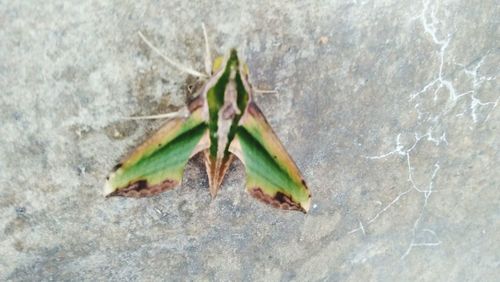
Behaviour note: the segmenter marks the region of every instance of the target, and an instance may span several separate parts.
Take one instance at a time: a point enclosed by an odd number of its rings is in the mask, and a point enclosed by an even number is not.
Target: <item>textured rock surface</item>
[[[462,1],[312,1],[308,4],[291,4],[287,1],[251,1],[243,5],[230,1],[29,1],[6,2],[0,6],[0,280],[178,280],[191,279],[228,280],[425,280],[494,280],[499,274],[500,180],[499,167],[499,92],[498,5],[495,1]],[[141,31],[167,55],[202,71],[203,67],[202,20],[207,26],[214,53],[222,54],[235,45],[249,64],[254,85],[262,89],[278,88],[280,94],[257,96],[259,105],[305,175],[313,194],[313,207],[308,215],[271,209],[253,200],[244,191],[244,172],[241,163],[234,163],[217,199],[211,201],[202,162],[197,158],[189,163],[181,188],[154,197],[140,200],[102,197],[103,179],[116,162],[162,123],[123,121],[120,117],[161,113],[183,106],[192,78],[169,67],[142,42],[136,32]]]

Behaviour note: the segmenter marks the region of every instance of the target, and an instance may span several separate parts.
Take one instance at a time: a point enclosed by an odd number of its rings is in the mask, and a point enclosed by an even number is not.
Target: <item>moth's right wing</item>
[[[131,155],[115,166],[114,170],[108,177],[104,188],[106,196],[123,196],[138,197],[154,195],[165,190],[173,188],[181,182],[184,169],[190,157],[203,150],[209,147],[208,128],[203,117],[201,106],[190,114],[189,118],[176,118],[169,121],[151,137],[133,151]]]
[[[247,178],[247,190],[251,195],[260,200],[277,208],[302,211],[304,213],[308,211],[311,199],[311,194],[307,187],[299,170],[275,134],[258,107],[252,101],[248,106],[240,121],[240,125],[230,146],[229,151],[237,156],[245,165]]]

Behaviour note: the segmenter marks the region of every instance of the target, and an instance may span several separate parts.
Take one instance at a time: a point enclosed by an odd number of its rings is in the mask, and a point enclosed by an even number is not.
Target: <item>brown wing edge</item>
[[[165,191],[170,190],[176,187],[179,183],[173,180],[168,179],[156,185],[149,186],[146,180],[140,180],[136,182],[130,184],[126,187],[121,189],[116,190],[110,194],[106,195],[106,198],[115,196],[130,197],[136,198],[153,196]]]
[[[310,199],[306,206],[302,207],[300,203],[295,202],[288,196],[278,191],[274,197],[273,197],[264,193],[261,188],[258,187],[248,188],[248,192],[251,196],[264,203],[270,205],[275,208],[285,210],[294,210],[303,212],[305,214],[309,211]]]

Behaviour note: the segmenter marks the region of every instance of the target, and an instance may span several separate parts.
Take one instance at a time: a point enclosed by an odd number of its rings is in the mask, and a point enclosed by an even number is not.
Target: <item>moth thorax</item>
[[[220,110],[220,114],[223,120],[229,120],[233,119],[236,114],[240,114],[241,112],[237,104],[237,88],[235,79],[236,75],[236,68],[232,67],[229,81],[226,86],[224,94],[224,104]]]

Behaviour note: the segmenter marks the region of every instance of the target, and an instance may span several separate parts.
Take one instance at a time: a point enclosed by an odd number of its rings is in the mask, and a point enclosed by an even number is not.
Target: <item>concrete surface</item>
[[[141,281],[155,280],[380,281],[493,281],[499,277],[500,258],[499,125],[499,7],[497,1],[297,1],[298,5],[289,1],[173,1],[4,1],[0,6],[0,280],[82,280]],[[259,96],[256,100],[304,174],[314,196],[310,214],[273,210],[253,200],[244,191],[244,172],[240,161],[233,165],[217,199],[211,202],[202,162],[198,157],[189,163],[181,188],[149,199],[105,199],[101,193],[106,174],[118,160],[160,125],[161,121],[122,121],[123,116],[154,114],[175,110],[184,104],[193,79],[168,66],[142,42],[136,32],[141,31],[158,47],[170,56],[201,71],[203,67],[203,43],[201,21],[207,25],[213,52],[222,54],[234,45],[249,64],[254,85],[262,89],[278,88],[280,94]]]

